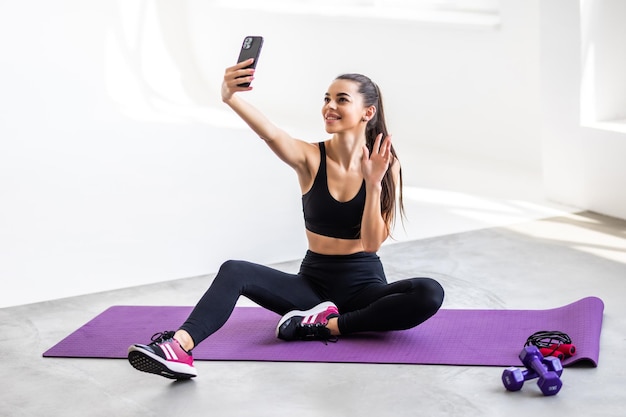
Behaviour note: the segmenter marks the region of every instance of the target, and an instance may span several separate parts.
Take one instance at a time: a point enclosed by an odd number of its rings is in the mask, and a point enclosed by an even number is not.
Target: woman
[[[323,142],[310,143],[294,138],[273,124],[255,108],[235,94],[253,89],[239,85],[254,80],[254,69],[244,68],[252,63],[251,59],[226,69],[221,92],[222,98],[268,145],[277,156],[295,170],[301,188],[308,249],[298,274],[290,274],[264,266],[242,261],[227,261],[221,267],[212,284],[178,330],[156,334],[149,345],[135,344],[129,347],[129,361],[136,369],[174,379],[184,379],[196,376],[191,350],[221,327],[227,320],[241,295],[282,316],[276,328],[277,337],[284,340],[335,340],[341,335],[366,331],[388,331],[412,328],[434,315],[442,305],[444,293],[440,284],[429,278],[413,278],[387,284],[381,261],[376,253],[389,235],[394,222],[397,200],[402,214],[400,165],[386,128],[380,91],[370,79],[360,74],[343,74],[333,81],[324,97],[322,113],[326,131],[332,136]]]

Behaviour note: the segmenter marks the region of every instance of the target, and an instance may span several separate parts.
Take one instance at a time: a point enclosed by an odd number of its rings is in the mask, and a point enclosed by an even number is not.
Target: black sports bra
[[[328,192],[326,154],[324,142],[319,142],[320,154],[320,165],[312,186],[302,197],[303,210],[306,230],[325,236],[346,239],[359,239],[362,219],[365,202],[365,180],[356,196],[347,202],[339,202]]]

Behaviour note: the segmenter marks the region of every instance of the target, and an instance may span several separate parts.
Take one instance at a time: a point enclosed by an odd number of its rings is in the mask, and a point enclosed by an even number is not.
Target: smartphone
[[[245,68],[255,68],[258,61],[261,50],[263,43],[263,37],[259,36],[246,36],[243,41],[239,55],[237,63],[244,61],[250,58],[254,58],[253,63]],[[248,87],[251,83],[242,83],[237,86],[244,87]]]

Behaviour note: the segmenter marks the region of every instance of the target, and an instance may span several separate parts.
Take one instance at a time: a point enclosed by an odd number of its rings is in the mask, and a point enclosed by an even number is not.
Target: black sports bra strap
[[[316,176],[316,180],[319,178],[325,182],[326,180],[327,173],[326,172],[326,158],[325,143],[323,142],[319,142],[320,156],[320,162],[318,170],[318,174]]]

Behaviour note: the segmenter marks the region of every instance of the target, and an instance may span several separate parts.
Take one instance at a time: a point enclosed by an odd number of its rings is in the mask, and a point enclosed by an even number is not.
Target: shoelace
[[[328,342],[335,343],[338,341],[338,337],[331,335],[330,331],[324,324],[320,323],[313,324],[306,324],[300,325],[298,335],[304,340],[318,340],[323,341],[327,346]]]
[[[159,332],[154,334],[151,338],[152,343],[150,344],[157,344],[162,343],[167,340],[172,339],[175,333],[176,332],[170,331],[165,331],[163,332]]]

